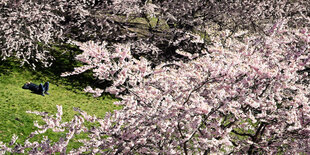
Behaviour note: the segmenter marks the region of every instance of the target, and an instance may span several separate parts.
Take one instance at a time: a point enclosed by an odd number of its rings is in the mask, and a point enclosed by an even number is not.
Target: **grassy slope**
[[[6,143],[9,142],[13,134],[16,134],[20,139],[16,142],[21,142],[32,132],[37,128],[33,126],[33,121],[37,120],[42,122],[40,117],[33,114],[26,113],[27,110],[35,111],[44,111],[54,115],[57,109],[56,105],[63,105],[63,120],[66,121],[71,120],[76,113],[73,109],[73,107],[78,107],[89,114],[102,118],[107,111],[112,111],[115,109],[121,109],[113,104],[114,100],[111,96],[107,96],[98,98],[94,98],[90,95],[85,95],[85,93],[77,89],[73,89],[69,86],[63,85],[59,82],[53,82],[52,77],[42,77],[42,75],[36,74],[21,68],[16,68],[4,70],[0,67],[0,140]],[[21,88],[25,82],[30,81],[37,84],[42,83],[46,81],[50,81],[50,89],[49,91],[50,95],[43,96],[31,93],[29,90],[25,90]],[[60,139],[58,138],[66,133],[55,133],[48,131],[45,135],[54,140]],[[80,144],[76,143],[71,143],[69,147],[74,147]],[[39,140],[38,136],[31,140]]]

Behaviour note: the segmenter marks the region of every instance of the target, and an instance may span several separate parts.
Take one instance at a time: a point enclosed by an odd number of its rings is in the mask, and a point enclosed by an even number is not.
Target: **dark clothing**
[[[39,86],[33,83],[28,83],[24,84],[25,85],[21,88],[25,89],[28,89],[35,93],[40,94],[44,96],[44,93],[47,94],[49,93],[47,92],[49,88],[49,82],[47,82],[43,85],[42,86],[42,82]]]
[[[33,83],[28,83],[30,84],[25,83],[27,84],[23,84],[25,85],[21,88],[26,89],[28,89],[34,92],[38,92],[39,90],[39,86]]]

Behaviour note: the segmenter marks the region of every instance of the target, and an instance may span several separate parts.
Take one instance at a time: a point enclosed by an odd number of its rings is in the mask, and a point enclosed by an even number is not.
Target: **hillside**
[[[47,76],[43,76],[40,72],[35,73],[24,68],[15,67],[11,68],[5,68],[5,65],[0,65],[0,121],[0,141],[7,143],[11,140],[12,135],[15,134],[19,137],[17,142],[23,142],[28,135],[36,129],[33,124],[33,121],[42,121],[42,119],[32,114],[26,113],[26,111],[44,111],[54,115],[57,109],[55,105],[62,105],[63,109],[63,120],[66,121],[71,120],[76,113],[73,109],[73,107],[78,107],[90,114],[95,115],[98,117],[103,117],[107,111],[112,111],[118,107],[112,103],[117,100],[110,96],[108,96],[97,98],[93,98],[90,94],[86,94],[81,90],[67,84],[63,81],[55,80],[51,75]],[[29,90],[22,89],[22,86],[28,81],[38,84],[46,81],[50,81],[50,89],[49,91],[50,95],[41,96],[33,93]],[[45,135],[54,140],[58,140],[59,136],[65,133],[60,133],[56,135],[49,130]],[[36,136],[32,140],[38,140]],[[72,143],[71,145],[77,145]]]

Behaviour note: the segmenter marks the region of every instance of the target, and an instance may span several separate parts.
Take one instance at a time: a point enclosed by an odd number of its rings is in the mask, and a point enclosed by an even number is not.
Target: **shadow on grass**
[[[0,77],[2,73],[3,74],[7,74],[11,73],[13,69],[20,68],[20,63],[21,65],[20,61],[17,60],[17,59],[9,57],[10,58],[8,58],[4,60],[1,60],[0,58]]]
[[[63,84],[68,86],[67,89],[76,92],[75,89],[82,90],[87,86],[89,86],[104,89],[110,85],[111,85],[111,82],[107,81],[104,82],[93,77],[93,73],[91,71],[87,71],[81,74],[65,77],[61,77],[61,74],[65,72],[69,72],[73,71],[75,67],[79,67],[83,65],[82,63],[75,60],[76,55],[83,53],[78,47],[73,45],[67,44],[61,45],[55,45],[49,50],[51,55],[55,58],[52,61],[52,65],[49,67],[45,67],[41,64],[30,60],[30,62],[36,64],[36,68],[34,71],[28,63],[23,66],[19,65],[22,63],[18,59],[14,58],[9,58],[5,60],[0,60],[0,74],[8,74],[14,70],[22,71],[24,70],[28,70],[34,75],[33,80],[36,80],[44,82],[48,81],[56,85]],[[102,95],[107,95],[106,93]]]

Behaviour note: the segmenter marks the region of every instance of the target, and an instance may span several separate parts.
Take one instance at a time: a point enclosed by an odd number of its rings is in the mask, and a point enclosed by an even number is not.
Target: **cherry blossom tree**
[[[1,50],[1,55],[2,60],[13,56],[21,59],[22,64],[27,63],[31,65],[34,69],[37,62],[41,62],[46,67],[50,66],[53,59],[54,59],[49,50],[52,44],[64,43],[71,35],[65,30],[75,28],[66,18],[73,18],[78,21],[83,20],[85,16],[90,13],[85,9],[87,5],[90,6],[94,4],[81,1],[71,1],[59,0],[55,1],[45,0],[41,1],[37,0],[2,0],[0,4],[1,9],[0,18],[0,23],[2,26],[0,29],[1,39],[0,37],[1,42],[0,46]],[[75,24],[80,24],[80,22],[75,22]]]
[[[8,57],[15,56],[21,59],[25,62],[29,63],[30,60],[46,62],[52,58],[48,55],[48,51],[44,50],[42,46],[46,45],[50,42],[55,39],[62,39],[62,31],[61,26],[59,22],[64,19],[54,14],[50,11],[53,4],[48,3],[44,2],[40,2],[36,1],[31,3],[31,2],[20,0],[15,1],[3,0],[0,4],[1,9],[0,18],[0,24],[2,25],[0,29],[1,38],[1,42],[0,46],[1,50],[1,55],[2,59],[6,59]],[[44,65],[48,65],[47,63]],[[38,44],[41,43],[42,45]],[[40,52],[33,52],[38,51]]]
[[[103,39],[109,41],[116,40],[120,40],[121,37],[116,38],[113,36],[121,36],[124,30],[120,30],[124,22],[118,22],[124,15],[127,16],[138,12],[145,7],[138,7],[138,1],[129,1],[125,2],[117,1],[95,1],[73,0],[59,0],[55,1],[47,0],[40,1],[36,0],[17,0],[13,1],[7,0],[2,0],[0,4],[1,8],[0,19],[0,23],[2,26],[0,30],[1,38],[1,54],[0,56],[2,60],[13,56],[21,59],[22,64],[26,63],[30,64],[35,68],[36,62],[42,62],[46,67],[52,64],[53,57],[50,53],[50,49],[52,45],[63,44],[70,40],[83,41]],[[130,7],[125,9],[125,5]],[[146,7],[150,8],[146,3]]]
[[[158,1],[117,0],[104,3],[94,1],[89,9],[110,8],[103,17],[92,11],[77,26],[88,27],[80,37],[72,37],[71,43],[79,47],[84,52],[75,58],[84,64],[73,71],[64,73],[63,77],[82,73],[88,70],[92,71],[95,78],[104,81],[110,81],[111,85],[104,89],[86,87],[85,91],[91,93],[96,97],[105,92],[113,94],[121,100],[114,103],[123,106],[122,110],[107,113],[104,119],[89,115],[81,109],[74,108],[81,114],[75,116],[71,121],[65,122],[61,121],[62,107],[57,105],[58,111],[55,117],[38,111],[28,112],[42,116],[45,125],[34,124],[39,129],[31,134],[24,144],[15,144],[17,137],[13,136],[11,144],[0,143],[0,153],[52,154],[57,153],[80,154],[84,153],[101,154],[244,154],[310,153],[310,119],[308,69],[310,57],[309,44],[310,40],[309,21],[309,3],[305,1],[265,1],[261,2],[252,0],[244,1]],[[67,134],[56,142],[50,142],[48,136],[39,142],[30,142],[32,136],[44,133],[49,129]],[[126,22],[132,17],[144,18],[148,24],[148,33],[137,36],[138,32],[132,31],[132,24]],[[88,132],[88,139],[79,139],[83,146],[72,150],[67,150],[68,143],[81,132]],[[91,24],[111,28],[101,33],[92,30]],[[99,123],[93,127],[85,127],[84,121]],[[62,24],[75,25],[75,17]],[[150,22],[150,15],[157,18],[155,25]],[[94,20],[89,20],[91,15],[99,15]],[[82,9],[76,13],[78,19],[78,13],[86,14]],[[159,27],[162,23],[170,29]],[[106,26],[113,22],[114,26]]]
[[[254,154],[261,153],[265,154],[284,153],[309,153],[309,132],[310,110],[308,98],[309,90],[307,84],[303,82],[307,76],[307,72],[299,72],[309,65],[309,32],[308,28],[298,29],[291,29],[283,22],[278,22],[268,31],[270,35],[264,37],[253,35],[246,37],[242,40],[230,38],[224,44],[220,41],[221,37],[212,37],[219,44],[209,46],[207,51],[201,51],[204,55],[199,57],[181,50],[176,51],[191,60],[186,62],[174,61],[164,63],[152,68],[146,59],[136,59],[131,56],[129,44],[118,44],[108,50],[106,44],[91,42],[81,43],[75,42],[84,52],[76,58],[86,64],[69,74],[77,74],[87,70],[93,70],[94,76],[114,81],[112,86],[104,90],[118,96],[122,100],[115,103],[125,107],[121,110],[107,113],[104,119],[89,115],[80,109],[74,109],[81,113],[69,122],[61,122],[62,107],[58,105],[58,112],[55,117],[39,112],[31,112],[42,116],[47,125],[42,126],[36,125],[39,129],[31,134],[43,133],[48,129],[52,129],[56,132],[63,131],[68,134],[58,142],[50,143],[47,138],[40,142],[26,143],[22,145],[14,145],[15,136],[11,144],[15,147],[10,147],[5,144],[1,145],[3,152],[25,152],[28,148],[32,148],[32,153],[53,153],[57,152],[73,154],[78,154],[86,152],[108,154],[127,153],[152,154],[156,153],[167,154],[209,154],[215,153],[222,154],[243,153]],[[83,146],[69,151],[65,148],[72,137],[82,132],[89,132],[89,139],[79,139]],[[87,128],[83,125],[83,121],[98,122],[99,126]],[[100,94],[102,90],[85,88],[89,92]],[[227,30],[220,34],[228,35]]]
[[[157,65],[163,62],[172,60],[187,59],[176,53],[177,48],[192,53],[192,54],[206,49],[206,44],[212,43],[205,31],[206,28],[212,27],[217,30],[213,33],[224,30],[229,29],[231,34],[226,37],[232,36],[236,32],[242,30],[246,30],[250,32],[265,35],[264,28],[270,23],[274,23],[279,19],[286,19],[289,27],[305,27],[309,26],[309,3],[305,0],[296,1],[292,0],[270,1],[258,1],[254,0],[238,1],[209,1],[195,0],[191,1],[157,0],[113,0],[105,1],[93,0],[89,1],[79,0],[59,0],[55,1],[47,0],[42,1],[34,0],[18,0],[14,1],[2,0],[0,4],[1,5],[0,24],[3,25],[0,30],[1,36],[1,58],[4,59],[8,57],[15,56],[28,63],[37,62],[43,62],[46,67],[52,62],[53,58],[49,53],[49,45],[66,43],[68,40],[72,40],[84,42],[91,40],[98,42],[105,41],[110,44],[121,43],[135,42],[131,48],[133,55],[143,56],[147,58]],[[192,42],[189,40],[197,40]]]

